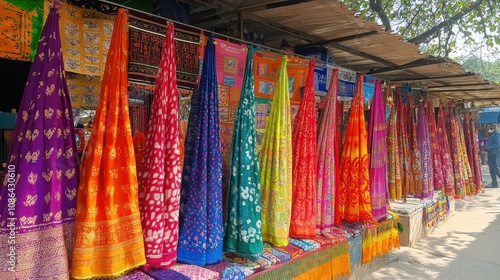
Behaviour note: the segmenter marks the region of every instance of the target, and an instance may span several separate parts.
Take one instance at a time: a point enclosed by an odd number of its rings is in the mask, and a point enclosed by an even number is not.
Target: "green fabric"
[[[254,104],[255,100],[254,88],[253,59],[255,48],[250,45],[248,53],[243,87],[237,110],[232,142],[230,172],[226,217],[225,222],[226,232],[225,243],[226,251],[237,253],[239,256],[256,260],[263,252],[263,246],[261,224],[261,204],[260,181],[260,174],[256,143],[255,114]]]
[[[44,21],[44,0],[4,0],[5,2],[10,3],[29,12],[36,12],[36,16],[33,16],[32,20],[33,20],[32,26],[33,30],[32,37],[32,41],[30,45],[31,49],[31,53],[30,58],[32,62],[36,53],[41,32],[43,27]]]

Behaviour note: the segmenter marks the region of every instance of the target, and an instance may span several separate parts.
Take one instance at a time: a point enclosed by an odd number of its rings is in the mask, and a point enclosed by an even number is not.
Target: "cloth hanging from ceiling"
[[[286,55],[281,58],[281,67],[279,71],[279,76],[265,131],[261,149],[259,153],[259,162],[261,170],[262,214],[262,228],[263,240],[277,246],[284,246],[288,244],[289,229],[291,216],[292,182],[292,138],[289,91],[288,86],[287,63],[288,59]]]
[[[380,80],[376,80],[374,87],[374,92],[371,104],[369,124],[368,149],[370,152],[370,171],[369,175],[370,183],[371,206],[372,216],[374,220],[379,220],[387,218],[388,191],[387,182],[387,137],[385,121],[385,105],[384,105]]]
[[[257,150],[255,123],[255,100],[253,72],[253,57],[256,50],[252,45],[248,51],[243,88],[237,109],[232,140],[230,170],[225,223],[225,251],[237,253],[239,256],[253,260],[257,260],[263,251],[261,211],[262,206],[261,202],[260,185],[260,173]]]
[[[462,160],[462,156],[460,152],[461,146],[458,126],[453,110],[452,104],[450,103],[447,111],[445,111],[446,124],[446,128],[450,141],[450,147],[452,159],[455,182],[454,189],[455,187],[455,196],[458,198],[464,198],[466,190],[465,189],[464,166]]]
[[[367,147],[368,137],[366,129],[364,113],[363,80],[363,75],[358,75],[357,91],[352,101],[351,108],[345,141],[340,162],[340,171],[338,191],[338,207],[334,210],[339,213],[334,216],[336,216],[335,223],[340,226],[342,221],[351,222],[368,221],[372,221],[372,215],[370,193],[369,162],[369,157]]]
[[[464,115],[464,126],[466,132],[467,150],[470,164],[472,171],[473,179],[475,186],[475,195],[483,188],[482,179],[482,173],[480,160],[479,155],[479,146],[477,137],[475,123],[473,114],[469,112]]]
[[[334,226],[334,221],[336,194],[338,182],[337,174],[338,174],[339,135],[338,130],[338,112],[343,110],[337,106],[338,82],[338,77],[339,69],[333,69],[325,105],[321,113],[317,142],[317,192],[316,197],[317,201],[316,208],[316,233],[319,234],[323,232],[330,232]]]
[[[387,141],[388,157],[387,159],[389,163],[394,163],[388,165],[388,183],[389,195],[391,200],[397,199],[401,199],[403,197],[402,182],[402,178],[403,162],[401,156],[399,144],[399,140],[397,116],[396,107],[395,105],[396,101],[394,96],[389,99],[390,113],[388,127],[388,136]]]
[[[64,72],[59,25],[59,3],[52,5],[42,34],[35,59],[32,65],[21,103],[15,127],[13,144],[5,173],[5,178],[0,194],[0,245],[0,279],[38,279],[47,277],[61,279],[69,279],[68,258],[71,254],[74,235],[73,226],[76,209],[76,194],[79,176],[79,165],[74,130],[72,109]]]
[[[402,195],[404,200],[408,194],[410,189],[410,185],[413,185],[412,167],[411,156],[410,139],[409,141],[410,134],[407,127],[407,122],[408,116],[402,101],[402,95],[398,87],[396,97],[397,122],[398,134],[398,148],[400,157],[402,164],[401,174],[402,188]]]
[[[183,179],[181,195],[180,230],[178,253],[178,260],[185,263],[200,265],[212,264],[222,260],[223,241],[222,190],[222,163],[220,134],[219,103],[217,83],[215,57],[214,36],[211,35],[206,48],[198,98],[192,100],[191,112],[197,115],[196,120],[190,120],[186,142],[186,156],[184,166],[186,174],[183,170]]]
[[[422,162],[421,153],[418,141],[417,124],[417,114],[413,102],[413,98],[411,94],[408,94],[408,100],[409,104],[407,104],[406,109],[406,114],[408,117],[408,122],[410,150],[411,166],[411,170],[412,182],[409,186],[409,190],[408,194],[419,196],[423,195],[422,194]]]
[[[152,112],[149,121],[147,139],[145,149],[144,160],[141,164],[138,175],[139,181],[139,202],[146,254],[146,264],[144,268],[148,270],[152,268],[167,268],[176,263],[177,257],[178,231],[178,218],[180,198],[180,184],[181,180],[178,96],[176,77],[176,64],[174,40],[174,24],[169,22],[162,52],[162,59],[155,85],[155,92],[153,97]]]
[[[131,269],[145,264],[144,247],[138,201],[138,189],[136,163],[128,107],[127,87],[128,83],[127,71],[128,47],[127,25],[128,15],[124,9],[120,9],[116,18],[112,40],[104,74],[100,99],[94,120],[92,133],[84,154],[82,173],[77,196],[77,214],[75,224],[75,249],[73,254],[72,277],[78,279],[119,275]]]
[[[439,106],[437,121],[437,138],[439,145],[442,157],[442,168],[443,172],[444,186],[445,194],[449,196],[455,196],[455,179],[453,167],[453,161],[451,153],[450,143],[450,139],[448,135],[447,130],[445,123],[445,111],[441,103]]]
[[[462,163],[464,167],[463,171],[465,180],[465,189],[466,195],[471,196],[475,194],[475,187],[474,178],[470,164],[467,152],[464,127],[461,116],[461,113],[457,111],[455,115],[457,125],[458,123],[460,146],[460,154]]]
[[[444,191],[444,178],[442,166],[443,166],[443,153],[444,155],[443,147],[440,147],[438,139],[436,119],[432,100],[428,100],[427,104],[426,113],[426,118],[431,148],[432,163],[433,185],[433,189],[439,191]]]
[[[425,198],[432,197],[434,188],[433,185],[433,165],[431,145],[425,110],[424,105],[424,101],[420,101],[418,109],[418,118],[417,139],[420,152],[421,160],[421,181],[422,186],[420,196],[421,198]]]
[[[317,116],[314,85],[314,72],[315,62],[311,61],[309,65],[309,71],[302,101],[295,119],[292,137],[293,153],[292,199],[292,217],[290,227],[290,236],[297,238],[314,238],[316,234],[316,176],[317,154],[316,150],[317,132]]]

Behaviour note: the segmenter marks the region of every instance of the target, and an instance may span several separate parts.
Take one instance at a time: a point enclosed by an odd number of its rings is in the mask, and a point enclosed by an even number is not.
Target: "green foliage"
[[[469,56],[469,57],[461,61],[462,65],[467,71],[480,74],[487,80],[495,82],[500,83],[500,60],[493,61],[489,61],[483,60],[475,56]]]
[[[466,44],[471,47],[482,45],[492,47],[500,45],[500,0],[349,0],[340,0],[358,12],[361,18],[380,22],[380,12],[385,13],[390,21],[390,29],[400,34],[408,41],[416,43],[434,55],[448,57],[452,52],[457,51],[458,45]],[[381,1],[383,11],[375,11],[371,9],[370,2],[374,3]]]

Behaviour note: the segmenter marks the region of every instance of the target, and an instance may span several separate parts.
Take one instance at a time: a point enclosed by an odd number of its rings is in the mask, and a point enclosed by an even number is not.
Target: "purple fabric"
[[[372,215],[374,220],[378,220],[385,219],[387,215],[387,202],[389,198],[387,176],[387,136],[385,124],[385,107],[383,101],[381,86],[379,80],[377,80],[375,86],[375,90],[370,112],[369,126],[368,149],[370,153],[370,188]]]
[[[425,198],[429,197],[433,195],[433,164],[432,159],[430,138],[427,123],[426,115],[424,106],[423,102],[420,102],[418,112],[418,130],[417,134],[422,166],[422,189],[421,198]]]
[[[190,280],[190,278],[176,271],[169,269],[159,269],[155,270],[152,270],[145,272],[154,279],[159,280]]]
[[[117,279],[120,280],[147,280],[154,279],[143,272],[141,271],[136,270],[122,276]]]
[[[14,133],[14,140],[7,168],[5,172],[6,176],[0,193],[1,225],[0,234],[7,232],[8,218],[16,218],[15,224],[17,233],[29,232],[73,222],[76,214],[76,191],[78,186],[79,172],[79,165],[74,130],[72,109],[64,70],[59,29],[59,14],[56,8],[51,8],[47,21],[42,32],[36,56],[32,65],[19,110]],[[10,193],[15,194],[16,201],[14,211],[9,211],[8,199]],[[16,180],[8,181],[9,176],[13,176]]]

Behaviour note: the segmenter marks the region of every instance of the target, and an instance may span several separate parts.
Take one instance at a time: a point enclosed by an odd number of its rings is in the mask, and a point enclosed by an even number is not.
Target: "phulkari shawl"
[[[196,110],[192,112],[198,117],[193,121],[190,116],[186,141],[186,159],[183,167],[191,173],[183,179],[181,197],[180,230],[178,253],[178,260],[190,264],[203,265],[216,263],[222,259],[223,243],[222,189],[222,169],[219,110],[219,103],[215,63],[215,56],[214,37],[212,34],[207,45],[203,65],[199,94],[199,100],[193,99],[192,104]]]
[[[433,166],[431,146],[425,110],[423,101],[420,101],[418,109],[418,126],[417,139],[421,157],[422,175],[421,179],[422,183],[422,187],[420,195],[421,198],[427,198],[433,196]]]
[[[0,279],[69,279],[68,256],[71,256],[74,235],[73,226],[76,210],[76,195],[79,177],[79,167],[76,143],[74,135],[73,114],[63,65],[59,21],[59,2],[52,4],[47,20],[43,29],[34,61],[32,65],[19,110],[14,132],[14,139],[0,194]]]
[[[453,163],[451,155],[450,143],[448,134],[446,128],[445,123],[445,119],[444,110],[442,105],[440,105],[439,108],[437,120],[437,138],[439,145],[442,157],[442,167],[444,183],[444,189],[446,195],[455,196],[455,186],[454,188],[455,180],[453,167]]]
[[[365,122],[364,111],[363,82],[363,75],[358,75],[357,92],[352,101],[351,108],[344,146],[340,163],[340,175],[338,193],[338,206],[336,210],[338,214],[335,221],[337,225],[341,225],[341,221],[353,222],[364,221],[372,221],[369,179],[369,157],[367,149],[367,134]]]
[[[309,65],[309,71],[303,98],[296,117],[292,138],[293,150],[292,217],[290,227],[290,236],[298,238],[313,238],[316,234],[316,146],[317,134],[316,130],[317,122],[317,116],[314,87],[314,70],[315,62],[311,61]]]
[[[278,81],[266,127],[261,150],[259,154],[259,160],[261,171],[262,209],[262,228],[263,240],[277,246],[284,246],[288,244],[288,239],[291,215],[292,183],[292,153],[290,103],[288,86],[287,63],[287,57],[283,56],[281,64],[281,68]]]
[[[433,103],[430,99],[427,103],[426,113],[426,117],[428,129],[431,148],[432,162],[433,186],[434,190],[444,190],[444,177],[442,168],[443,156],[442,147],[439,145],[437,129],[436,118],[435,116]]]
[[[127,90],[128,82],[127,66],[128,42],[127,26],[128,14],[124,9],[120,9],[116,18],[110,49],[107,57],[106,66],[101,89],[101,94],[95,117],[91,136],[87,145],[83,161],[82,175],[78,189],[77,202],[77,212],[75,224],[75,247],[73,255],[72,277],[78,279],[106,276],[116,276],[141,265],[145,264],[144,247],[138,201],[138,187],[135,156],[129,115]]]

